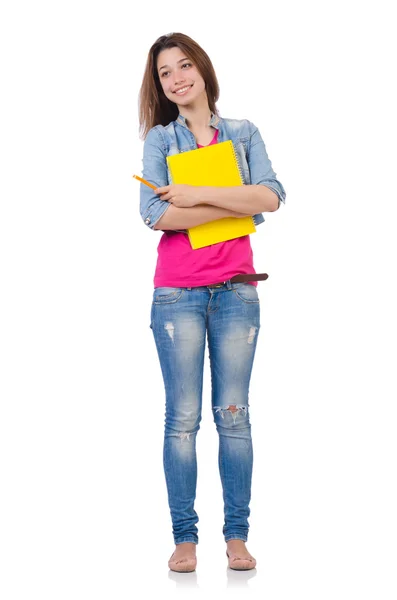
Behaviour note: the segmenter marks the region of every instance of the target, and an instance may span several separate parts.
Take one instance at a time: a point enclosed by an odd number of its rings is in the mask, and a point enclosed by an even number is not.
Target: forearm
[[[200,201],[205,204],[208,204],[215,207],[219,207],[251,215],[263,212],[269,212],[277,210],[279,205],[279,200],[277,194],[267,187],[263,185],[244,185],[240,186],[223,187],[205,186],[200,186]]]
[[[228,217],[236,217],[240,218],[244,216],[248,216],[247,212],[241,214],[226,208],[219,207],[201,204],[188,208],[179,208],[171,204],[153,228],[156,230],[183,230],[212,221]]]

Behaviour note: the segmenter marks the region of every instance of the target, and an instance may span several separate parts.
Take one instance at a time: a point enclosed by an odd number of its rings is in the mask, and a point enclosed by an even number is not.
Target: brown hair
[[[142,83],[139,94],[139,111],[140,137],[144,139],[151,128],[159,124],[166,126],[172,121],[177,119],[179,113],[177,105],[166,98],[162,88],[157,70],[157,57],[162,50],[178,46],[195,65],[204,80],[210,111],[219,116],[216,104],[219,97],[219,86],[213,66],[210,59],[203,49],[191,38],[181,33],[171,33],[159,37],[150,49],[148,56]]]

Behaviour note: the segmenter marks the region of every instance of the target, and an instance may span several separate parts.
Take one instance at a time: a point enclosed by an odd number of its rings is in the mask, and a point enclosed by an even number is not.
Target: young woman
[[[163,461],[175,544],[175,550],[168,563],[170,569],[179,572],[193,571],[196,567],[196,545],[198,541],[197,514],[194,508],[197,475],[196,438],[201,418],[204,354],[207,335],[212,379],[212,410],[219,438],[219,466],[224,502],[224,536],[229,567],[239,570],[253,569],[257,563],[246,548],[253,457],[248,397],[251,374],[260,325],[260,315],[257,280],[262,278],[255,274],[249,236],[193,250],[186,232],[188,228],[228,216],[240,217],[252,215],[257,226],[265,220],[261,212],[276,211],[281,201],[285,201],[285,191],[273,170],[258,129],[250,121],[221,118],[216,107],[220,90],[210,58],[195,41],[180,32],[159,37],[150,49],[139,97],[141,131],[144,142],[142,177],[156,186],[156,191],[141,183],[140,211],[144,222],[150,229],[163,231],[158,248],[150,326],[153,332],[165,386],[166,412]],[[166,159],[169,155],[225,141],[232,140],[239,162],[245,185],[233,187],[203,187],[171,184]]]

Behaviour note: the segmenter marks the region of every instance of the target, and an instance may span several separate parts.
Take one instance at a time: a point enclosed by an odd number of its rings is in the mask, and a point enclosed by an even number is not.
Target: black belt
[[[265,280],[269,277],[267,273],[257,273],[255,274],[241,274],[233,276],[230,280],[231,283],[240,283],[244,282],[255,281]],[[220,287],[225,285],[226,281],[218,283],[209,285],[207,287]]]

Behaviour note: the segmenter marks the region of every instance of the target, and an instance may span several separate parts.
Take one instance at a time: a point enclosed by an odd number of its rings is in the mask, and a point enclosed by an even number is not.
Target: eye
[[[187,67],[191,67],[192,65],[192,64],[187,62],[182,65],[182,68]],[[167,71],[163,71],[161,75],[161,77],[163,77],[169,74],[169,72]]]

